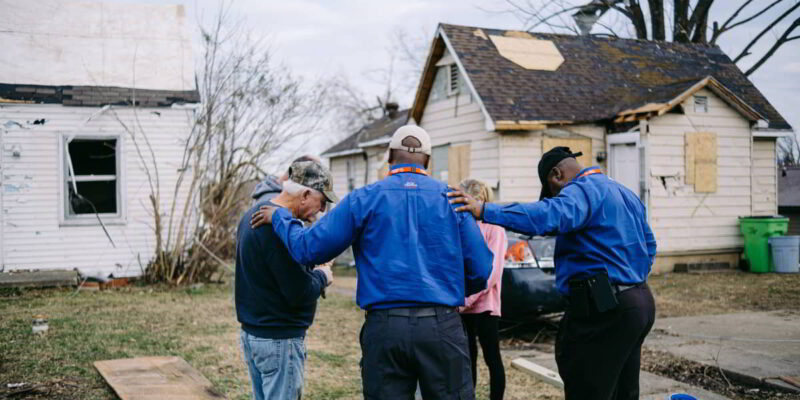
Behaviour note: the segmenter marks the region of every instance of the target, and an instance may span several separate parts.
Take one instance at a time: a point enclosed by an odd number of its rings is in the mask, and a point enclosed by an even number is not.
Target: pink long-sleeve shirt
[[[461,312],[478,314],[488,311],[494,316],[501,316],[501,288],[503,271],[507,246],[507,239],[505,231],[502,227],[481,222],[477,222],[479,228],[489,248],[494,255],[493,260],[492,271],[487,283],[487,289],[466,298],[464,307]]]

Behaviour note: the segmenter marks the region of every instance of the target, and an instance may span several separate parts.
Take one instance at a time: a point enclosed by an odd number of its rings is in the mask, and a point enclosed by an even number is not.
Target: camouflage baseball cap
[[[332,176],[328,168],[315,161],[297,161],[292,163],[289,169],[289,179],[297,183],[320,192],[323,194],[327,201],[334,203],[339,201],[338,196],[334,193],[333,188]]]

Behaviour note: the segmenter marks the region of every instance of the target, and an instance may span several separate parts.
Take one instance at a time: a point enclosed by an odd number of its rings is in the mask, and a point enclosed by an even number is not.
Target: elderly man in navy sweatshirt
[[[326,208],[327,202],[336,202],[337,198],[332,189],[332,179],[329,171],[316,161],[298,161],[290,166],[288,179],[283,184],[283,190],[277,197],[256,203],[241,219],[237,232],[235,298],[237,317],[242,327],[241,342],[245,360],[249,369],[255,400],[295,400],[301,397],[304,379],[304,364],[306,357],[304,339],[306,331],[313,321],[317,301],[326,286],[331,284],[333,277],[329,266],[310,267],[299,264],[293,260],[283,243],[269,226],[252,229],[249,220],[262,204],[284,208],[296,218],[309,221]]]

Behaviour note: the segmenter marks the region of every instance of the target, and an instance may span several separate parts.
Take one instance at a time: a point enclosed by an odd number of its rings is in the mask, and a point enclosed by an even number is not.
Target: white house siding
[[[387,160],[386,152],[388,148],[388,144],[383,146],[373,146],[365,149],[367,156],[367,163],[366,165],[368,178],[368,184],[373,183],[383,178],[385,176],[379,176],[379,169],[386,165]]]
[[[752,211],[752,215],[773,215],[777,214],[777,185],[776,142],[775,138],[756,138],[753,143],[752,191],[752,202],[753,206]]]
[[[751,133],[749,122],[710,91],[701,89],[696,95],[708,96],[708,113],[694,113],[692,96],[682,104],[686,114],[666,114],[649,121],[648,150],[650,173],[650,208],[651,224],[658,242],[659,253],[683,254],[687,252],[732,249],[742,246],[742,238],[739,232],[737,217],[751,215],[751,165]],[[717,139],[717,191],[712,193],[695,193],[694,186],[685,184],[685,136],[686,132],[714,132]]]
[[[485,124],[485,118],[476,99],[471,94],[463,94],[427,104],[419,125],[429,133],[433,146],[470,144],[470,166],[469,177],[480,179],[495,188],[499,178],[499,139],[496,133],[486,131]],[[467,91],[466,87],[462,87],[462,91]]]
[[[500,201],[507,202],[529,202],[538,200],[541,189],[541,185],[538,176],[537,166],[542,154],[542,131],[534,132],[508,133],[500,134],[500,162]],[[590,138],[592,143],[592,152],[591,159],[595,163],[598,153],[605,150],[605,129],[601,126],[590,124],[566,126],[559,127],[559,130],[565,130],[578,135]],[[603,163],[600,167],[606,167]]]
[[[147,179],[132,141],[110,111],[98,115],[84,126],[84,121],[101,109],[93,107],[64,107],[60,105],[25,105],[1,104],[0,109],[0,133],[2,137],[2,184],[0,262],[5,270],[30,269],[79,269],[82,273],[121,276],[139,275],[155,250]],[[63,206],[60,189],[63,181],[59,155],[60,133],[71,133],[83,135],[104,135],[117,134],[124,140],[121,172],[124,191],[124,223],[108,224],[107,228],[116,245],[112,246],[99,225],[81,226],[59,226],[59,211]],[[166,211],[171,204],[173,191],[183,151],[183,142],[190,129],[192,111],[168,108],[138,109],[139,124],[148,137],[158,164],[162,209]],[[117,114],[130,127],[136,126],[132,108],[113,107]],[[179,194],[178,210],[182,208],[185,200],[185,190]],[[29,122],[45,118],[44,125],[34,125]],[[19,149],[20,157],[12,157],[13,147]],[[6,121],[14,121],[23,125],[24,129],[17,126]]]
[[[538,177],[537,166],[542,154],[542,137],[541,132],[526,132],[522,133],[502,133],[499,140],[500,146],[500,192],[499,201],[506,202],[528,202],[538,200],[541,188]]]
[[[330,167],[333,178],[334,190],[336,194],[342,198],[349,193],[348,186],[348,175],[347,177],[348,162],[351,163],[354,176],[354,188],[362,187],[364,183],[366,164],[363,154],[355,154],[353,155],[330,158]]]

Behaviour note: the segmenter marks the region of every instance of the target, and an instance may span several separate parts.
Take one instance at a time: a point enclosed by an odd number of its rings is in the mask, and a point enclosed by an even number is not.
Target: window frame
[[[693,112],[697,114],[709,114],[709,100],[708,96],[696,95],[693,98]],[[702,105],[703,109],[698,112],[698,105]]]
[[[127,223],[127,215],[126,180],[124,156],[124,136],[120,134],[71,134],[62,132],[58,136],[59,168],[58,166],[59,188],[59,226],[99,226],[98,215],[104,225],[123,225]],[[116,173],[115,177],[116,183],[117,213],[82,214],[72,215],[69,212],[69,184],[70,186],[68,159],[66,155],[68,140],[116,140]],[[90,178],[83,181],[94,180]]]

